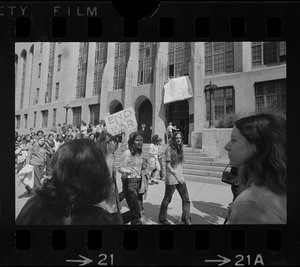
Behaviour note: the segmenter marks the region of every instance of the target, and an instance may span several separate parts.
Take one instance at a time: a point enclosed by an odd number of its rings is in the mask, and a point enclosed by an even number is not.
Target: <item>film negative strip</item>
[[[299,143],[299,92],[300,2],[267,2],[153,1],[119,4],[109,1],[41,1],[0,2],[0,57],[2,138],[4,146],[1,159],[2,181],[0,192],[0,265],[72,266],[97,265],[136,266],[184,265],[188,266],[300,265],[299,204],[299,182],[297,170]],[[57,218],[45,208],[38,209],[36,188],[45,170],[43,185],[54,177],[55,165],[48,165],[37,171],[39,163],[30,162],[34,167],[26,184],[18,174],[27,163],[28,152],[22,160],[22,148],[17,154],[17,136],[39,131],[64,135],[71,154],[72,147],[66,138],[76,139],[57,126],[78,125],[79,133],[90,137],[94,130],[88,131],[83,122],[96,126],[93,138],[105,128],[120,140],[116,153],[116,165],[120,166],[128,137],[124,132],[137,129],[143,137],[143,154],[149,161],[145,168],[150,176],[146,194],[142,195],[143,211],[132,204],[141,193],[138,181],[122,178],[117,167],[115,188],[126,195],[122,201],[119,196],[118,212],[132,211],[129,223],[117,225],[106,205],[97,205],[97,212],[102,212],[96,224],[88,210],[96,203],[89,203],[78,218],[72,215],[73,209],[64,209],[69,213]],[[234,193],[234,187],[220,181],[226,166],[235,159],[226,157],[233,125],[230,116],[267,110],[275,107],[288,122],[287,163],[281,164],[284,152],[276,154],[274,162],[286,170],[286,211],[282,207],[282,197],[267,197],[273,208],[267,211],[259,199],[269,192],[264,191],[248,201],[261,208],[258,215],[251,216],[251,209],[241,209],[240,224],[228,216]],[[172,180],[178,177],[169,168],[168,153],[163,154],[162,175],[158,174],[158,165],[151,166],[148,152],[155,133],[162,137],[163,149],[170,147],[166,129],[170,122],[183,133],[171,135],[171,141],[182,138],[184,161],[182,165],[185,182]],[[76,170],[72,177],[82,172],[90,173],[91,168],[77,168],[82,162],[75,162],[70,168]],[[79,193],[71,186],[64,194],[70,199]],[[262,223],[266,212],[273,223]],[[97,196],[95,180],[90,190]],[[107,167],[101,165],[98,173],[103,174]],[[263,166],[261,172],[266,175],[268,166]],[[40,139],[34,134],[33,140],[37,145]],[[243,157],[243,149],[239,149],[238,157]],[[15,134],[15,150],[13,146],[13,130]],[[165,181],[159,180],[159,176],[165,176]],[[53,155],[59,154],[53,147]],[[122,130],[118,121],[122,121]]]

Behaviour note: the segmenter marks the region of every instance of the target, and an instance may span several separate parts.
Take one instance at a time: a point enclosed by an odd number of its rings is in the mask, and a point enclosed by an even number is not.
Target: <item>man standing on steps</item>
[[[165,154],[166,167],[165,190],[165,194],[162,202],[160,207],[159,218],[159,222],[162,224],[170,224],[166,218],[168,206],[172,200],[172,196],[176,188],[180,195],[182,202],[182,214],[181,221],[185,224],[191,225],[190,208],[190,203],[189,196],[187,188],[183,174],[182,161],[183,163],[183,136],[181,132],[175,132],[170,141],[169,145],[166,149]]]
[[[172,122],[169,122],[169,124],[167,128],[167,138],[169,143],[173,135],[173,130],[179,131],[178,130],[180,129],[175,128],[177,127],[172,126]]]

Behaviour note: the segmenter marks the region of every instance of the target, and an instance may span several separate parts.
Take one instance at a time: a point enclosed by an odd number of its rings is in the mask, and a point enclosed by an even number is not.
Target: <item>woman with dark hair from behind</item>
[[[143,162],[142,153],[143,139],[142,134],[136,131],[129,135],[128,145],[128,149],[124,151],[121,157],[117,171],[122,174],[122,178],[123,192],[129,208],[131,212],[131,225],[138,225],[142,224],[141,221],[142,197],[139,193],[141,184],[141,171]]]
[[[118,142],[116,137],[107,132],[105,133],[101,133],[99,137],[96,142],[96,146],[101,150],[108,166],[112,183],[112,186],[110,191],[110,195],[107,199],[100,203],[101,206],[113,215],[118,224],[123,224],[122,216],[121,215],[119,205],[119,197],[117,183],[116,179],[115,158],[115,154],[114,154],[118,147]]]
[[[237,168],[238,172],[238,176],[239,194],[229,207],[227,224],[285,224],[287,208],[286,205],[286,120],[278,115],[270,114],[265,113],[242,118],[235,122],[231,135],[231,140],[226,144],[225,148],[228,152],[230,162],[230,166]]]
[[[116,224],[115,220],[111,214],[97,205],[109,197],[111,186],[111,181],[109,171],[104,157],[100,149],[96,147],[93,141],[86,139],[77,139],[66,143],[59,147],[52,160],[52,178],[43,183],[43,186],[37,190],[37,194],[28,200],[22,209],[16,220],[16,225],[105,225]]]

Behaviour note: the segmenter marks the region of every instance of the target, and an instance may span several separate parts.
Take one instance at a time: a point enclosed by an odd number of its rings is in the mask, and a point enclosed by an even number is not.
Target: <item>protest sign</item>
[[[126,109],[116,113],[110,115],[104,119],[106,124],[106,127],[107,131],[113,135],[117,135],[121,133],[129,132],[137,129],[137,123],[135,115],[135,113],[132,107],[127,109]]]

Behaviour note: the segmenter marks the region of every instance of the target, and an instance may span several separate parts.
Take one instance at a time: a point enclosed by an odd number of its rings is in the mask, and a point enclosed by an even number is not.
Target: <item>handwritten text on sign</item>
[[[129,108],[113,114],[105,118],[106,126],[108,132],[114,135],[115,135],[119,134],[123,132],[127,132],[137,128],[137,124],[135,114],[133,108]]]

